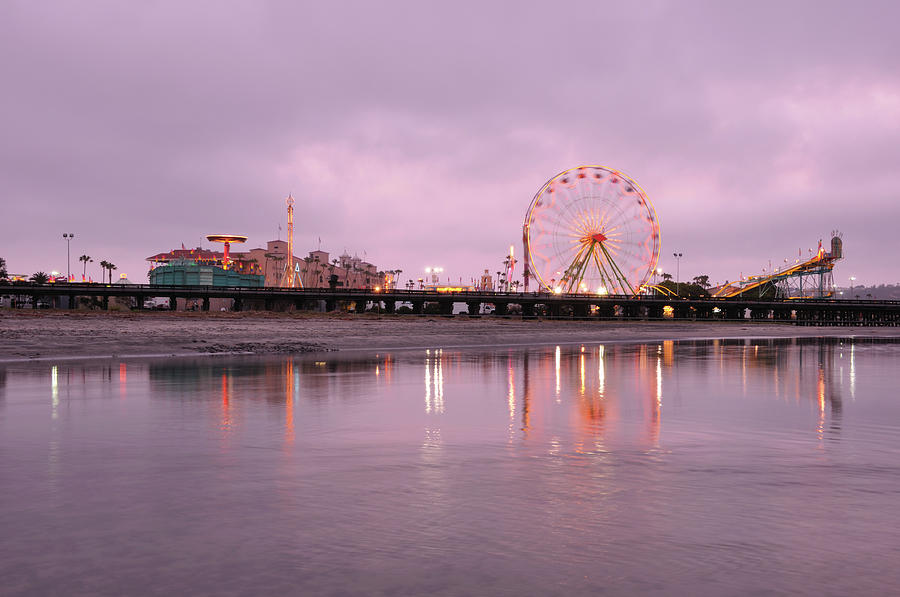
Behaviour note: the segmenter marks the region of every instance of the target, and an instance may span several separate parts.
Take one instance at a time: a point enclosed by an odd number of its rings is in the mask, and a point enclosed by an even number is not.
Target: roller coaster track
[[[660,294],[666,296],[670,296],[674,297],[678,295],[675,292],[664,286],[660,285],[651,285],[650,288],[656,291]]]
[[[819,298],[830,296],[830,288],[825,288],[823,281],[825,274],[830,274],[839,256],[834,256],[820,248],[816,255],[805,261],[767,275],[751,276],[734,284],[726,284],[711,293],[713,297],[724,298],[730,298],[744,295],[754,290],[762,291],[767,288],[785,284],[792,279],[797,278],[801,279],[801,291],[799,296],[786,296],[782,298],[812,298],[802,295],[802,278],[809,276],[818,276],[820,281],[815,289]]]

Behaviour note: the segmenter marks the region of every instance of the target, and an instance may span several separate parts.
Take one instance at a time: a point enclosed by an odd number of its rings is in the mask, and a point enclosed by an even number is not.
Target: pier
[[[42,301],[51,301],[74,310],[80,297],[90,297],[101,308],[108,308],[110,298],[130,299],[134,310],[145,310],[147,300],[153,297],[168,298],[167,308],[174,310],[178,299],[196,300],[199,310],[209,311],[212,299],[231,299],[229,311],[260,310],[283,311],[295,310],[334,311],[343,309],[361,312],[374,309],[385,314],[431,315],[481,317],[509,317],[590,320],[649,320],[754,321],[777,322],[807,326],[897,326],[900,322],[900,301],[871,300],[807,299],[759,300],[739,298],[686,298],[646,295],[635,297],[603,295],[473,291],[439,292],[424,290],[395,290],[261,287],[257,288],[239,287],[145,285],[103,285],[92,283],[64,283],[47,285],[17,284],[0,287],[0,295],[29,300],[31,308],[37,308]],[[488,305],[491,313],[483,313]]]

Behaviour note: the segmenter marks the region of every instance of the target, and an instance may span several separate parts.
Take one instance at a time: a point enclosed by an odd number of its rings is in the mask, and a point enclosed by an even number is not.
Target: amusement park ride
[[[593,164],[570,169],[555,175],[542,186],[531,202],[523,225],[524,265],[524,290],[529,291],[529,278],[534,278],[541,290],[558,294],[564,293],[635,296],[653,291],[675,295],[668,288],[650,284],[658,261],[660,246],[660,231],[655,209],[646,195],[634,181],[619,171]],[[832,270],[836,261],[842,258],[842,240],[839,232],[832,232],[831,252],[825,252],[820,241],[818,253],[808,259],[767,274],[753,276],[711,290],[714,297],[791,298],[824,298],[833,294]]]
[[[279,286],[286,288],[291,288],[304,287],[298,270],[293,263],[293,238],[294,234],[293,215],[293,208],[295,201],[291,193],[285,201],[287,208],[287,234],[288,240],[287,257],[285,266]]]
[[[534,278],[541,289],[556,293],[587,293],[625,295],[635,295],[643,293],[657,264],[660,246],[659,226],[654,208],[645,194],[635,182],[620,172],[601,166],[581,166],[558,174],[545,183],[535,196],[527,212],[523,228],[525,292],[529,287],[529,278]]]
[[[223,265],[223,269],[229,269],[230,261],[230,247],[231,243],[245,243],[248,237],[240,235],[222,234],[214,234],[212,235],[207,235],[206,237],[208,241],[213,242],[223,243],[224,247]]]
[[[803,262],[799,259],[793,264],[771,273],[749,277],[733,284],[726,284],[713,290],[711,294],[715,297],[723,297],[752,296],[756,298],[778,298],[787,299],[810,298],[827,298],[833,295],[833,282],[832,271],[837,260],[843,258],[841,233],[833,230],[831,241],[831,251],[826,253],[820,240],[817,254]]]
[[[534,278],[539,290],[556,294],[583,294],[637,296],[652,293],[678,295],[669,288],[653,285],[650,281],[656,271],[660,248],[660,228],[655,209],[647,196],[635,181],[619,171],[598,165],[589,165],[565,170],[548,180],[532,199],[523,226],[524,264],[524,292],[529,292],[529,280]],[[807,259],[762,275],[752,276],[711,289],[710,296],[764,299],[823,298],[833,295],[832,271],[836,261],[843,257],[841,233],[833,231],[831,241],[831,251],[826,253],[820,240],[818,251]],[[299,267],[293,263],[293,195],[286,197],[288,256],[278,286],[285,288],[303,288]],[[498,290],[511,291],[516,259],[511,245],[502,272],[498,272]],[[229,269],[229,244],[246,242],[246,236],[218,234],[207,236],[208,241],[224,243],[224,268]]]

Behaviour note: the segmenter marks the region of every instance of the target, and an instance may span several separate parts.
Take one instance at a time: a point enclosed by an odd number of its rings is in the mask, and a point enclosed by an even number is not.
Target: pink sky
[[[600,164],[621,170],[636,180],[655,204],[662,231],[661,268],[674,273],[673,251],[683,252],[682,279],[707,273],[714,282],[749,274],[827,241],[832,229],[843,231],[846,259],[835,268],[836,283],[899,283],[897,223],[900,217],[900,45],[895,30],[900,11],[894,3],[740,2],[545,3],[301,2],[8,2],[0,3],[0,139],[1,254],[14,274],[66,269],[65,232],[73,232],[72,269],[81,273],[77,255],[91,254],[95,279],[102,259],[112,261],[135,282],[147,282],[145,257],[174,247],[199,245],[206,234],[225,232],[248,235],[252,246],[263,246],[285,222],[284,197],[292,192],[298,203],[295,243],[300,256],[313,248],[364,255],[381,268],[404,270],[403,278],[420,277],[426,265],[444,266],[447,278],[468,280],[486,268],[496,272],[510,243],[521,253],[521,225],[531,198],[548,177],[578,164]]]

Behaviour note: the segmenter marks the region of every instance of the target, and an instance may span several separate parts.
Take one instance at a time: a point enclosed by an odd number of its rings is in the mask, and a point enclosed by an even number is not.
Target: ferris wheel
[[[655,210],[646,195],[633,180],[615,170],[600,166],[580,166],[558,174],[545,183],[534,197],[526,215],[523,232],[526,266],[542,288],[553,292],[636,295],[646,286],[656,266],[660,247],[660,232]]]

